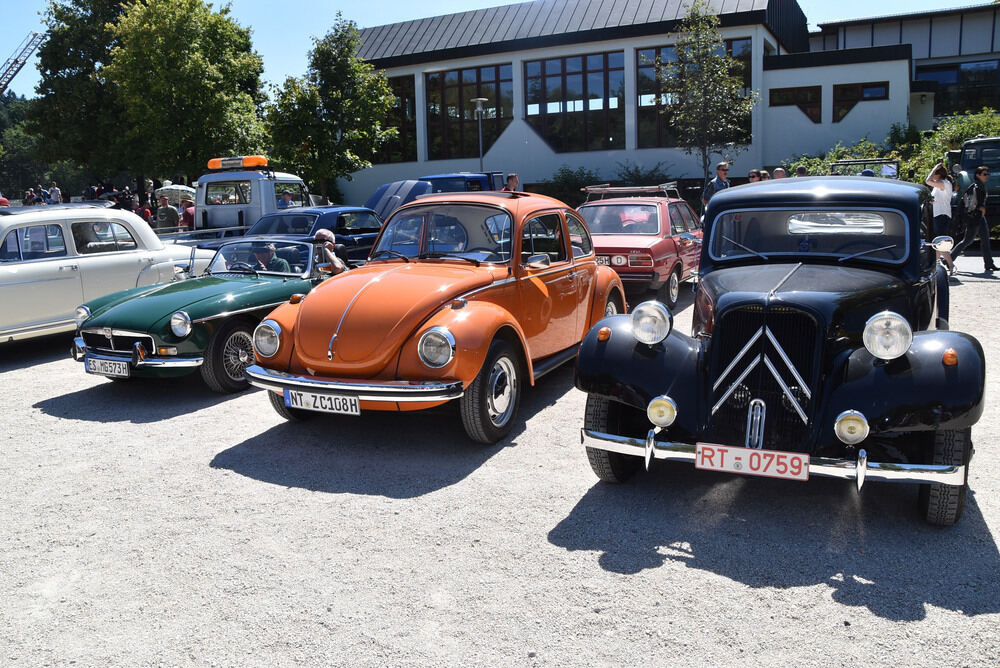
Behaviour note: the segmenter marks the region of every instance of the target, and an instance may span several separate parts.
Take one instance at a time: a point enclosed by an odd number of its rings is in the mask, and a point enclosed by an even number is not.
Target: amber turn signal
[[[598,330],[597,339],[601,342],[605,342],[609,340],[611,335],[611,329],[608,327],[603,327]]]
[[[952,348],[947,348],[943,354],[942,361],[945,366],[954,366],[958,364],[958,359],[957,352]]]

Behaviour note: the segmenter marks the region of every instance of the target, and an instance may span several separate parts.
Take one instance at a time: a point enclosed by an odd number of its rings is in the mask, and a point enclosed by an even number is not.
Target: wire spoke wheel
[[[230,335],[226,341],[222,353],[223,365],[226,375],[235,382],[243,382],[245,378],[245,370],[254,360],[252,337],[245,330],[237,330]]]

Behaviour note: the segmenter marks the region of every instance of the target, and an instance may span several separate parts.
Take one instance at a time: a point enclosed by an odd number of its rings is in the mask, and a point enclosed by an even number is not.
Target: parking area
[[[475,663],[624,664],[718,663],[996,665],[1000,657],[1000,445],[1000,411],[993,402],[973,432],[975,447],[966,512],[956,527],[927,527],[916,512],[916,486],[868,484],[860,497],[851,483],[823,478],[801,483],[715,474],[660,462],[629,484],[614,487],[596,482],[579,441],[585,396],[574,388],[571,365],[551,374],[523,396],[520,419],[511,436],[492,448],[471,444],[453,408],[407,415],[366,414],[358,418],[320,416],[298,425],[282,422],[260,390],[227,397],[211,393],[198,378],[117,383],[87,374],[69,358],[70,335],[0,346],[0,412],[4,417],[0,463],[0,663],[9,665],[208,664],[464,664]],[[995,325],[1000,277],[982,274],[979,257],[960,258],[951,291],[951,328],[978,336],[987,352],[987,397],[999,396],[1000,333]],[[692,295],[684,285],[676,323],[685,332],[690,326]]]

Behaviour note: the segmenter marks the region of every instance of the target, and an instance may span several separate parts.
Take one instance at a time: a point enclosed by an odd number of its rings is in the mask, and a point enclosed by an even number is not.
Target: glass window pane
[[[486,67],[480,68],[479,72],[481,81],[495,81],[497,68],[493,66]]]
[[[512,118],[513,114],[513,83],[509,81],[500,83],[500,105],[502,118]]]
[[[562,71],[562,63],[561,59],[551,59],[546,61],[545,62],[545,73],[547,76],[555,74],[560,74]]]
[[[655,62],[656,56],[656,49],[641,49],[637,51],[637,64],[640,66],[647,65],[651,66]]]
[[[608,65],[609,69],[624,68],[624,51],[616,51],[608,54]]]
[[[581,72],[583,65],[583,61],[582,57],[578,56],[579,57],[570,57],[565,59],[566,65],[566,71],[572,73]]]
[[[604,69],[604,58],[603,54],[594,54],[586,57],[586,65],[588,71],[600,71]]]
[[[541,61],[528,61],[525,65],[525,73],[526,77],[534,77],[541,76]]]
[[[546,100],[549,102],[561,102],[563,98],[562,80],[562,76],[550,76],[546,78]]]
[[[477,71],[474,69],[466,69],[461,71],[462,83],[475,83],[477,79]]]
[[[506,64],[499,67],[500,80],[512,80],[512,64]]]

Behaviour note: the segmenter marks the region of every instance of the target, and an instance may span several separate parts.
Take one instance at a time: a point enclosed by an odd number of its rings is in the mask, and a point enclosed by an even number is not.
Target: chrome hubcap
[[[507,357],[500,357],[495,363],[491,370],[487,388],[487,410],[492,424],[497,427],[503,427],[509,420],[513,412],[517,390],[517,377],[514,363]]]
[[[669,280],[669,293],[672,304],[678,300],[679,294],[679,280],[678,275],[675,271],[671,276]]]
[[[225,372],[230,379],[236,382],[243,382],[245,378],[245,369],[253,362],[253,354],[252,339],[249,333],[244,331],[235,331],[227,340],[223,350],[222,359]]]
[[[618,313],[616,304],[613,299],[609,299],[606,305],[604,313],[605,317],[616,315]]]

